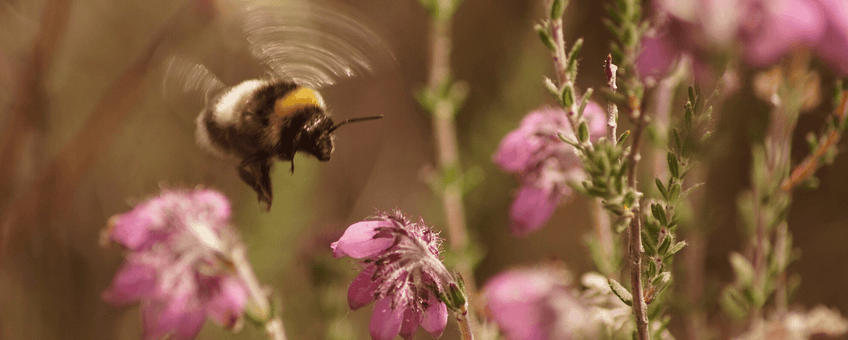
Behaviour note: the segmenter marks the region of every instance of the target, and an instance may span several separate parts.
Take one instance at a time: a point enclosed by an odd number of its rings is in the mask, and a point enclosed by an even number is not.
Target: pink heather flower
[[[817,3],[827,19],[827,22],[823,33],[815,48],[816,54],[832,67],[843,75],[848,75],[848,2],[841,0],[813,0]]]
[[[843,0],[700,0],[691,1],[661,0],[656,2],[659,12],[668,16],[664,31],[668,32],[668,39],[679,53],[692,53],[696,63],[707,59],[712,52],[738,46],[747,63],[757,67],[767,66],[775,63],[793,49],[810,48],[834,69],[848,75],[848,66],[845,61],[848,57],[848,4]],[[643,40],[645,58],[640,57],[640,68],[657,69],[655,65],[664,63],[668,45],[660,45],[658,51],[652,51],[651,40]],[[658,60],[647,60],[659,56]]]
[[[141,302],[144,339],[159,339],[165,337],[176,339],[193,339],[197,334],[207,317],[231,330],[239,325],[247,296],[247,291],[242,281],[230,273],[220,255],[231,248],[237,240],[229,224],[230,206],[223,194],[210,190],[178,191],[163,191],[159,196],[138,205],[132,210],[113,218],[104,235],[129,250],[124,263],[110,286],[102,295],[104,300],[115,305],[120,305]]]
[[[561,141],[556,134],[561,133],[570,138],[575,139],[565,111],[560,109],[546,108],[529,113],[521,122],[519,128],[511,132],[503,139],[494,156],[494,161],[505,171],[518,174],[522,183],[510,210],[510,214],[512,222],[511,229],[514,234],[520,236],[526,235],[539,229],[545,224],[561,201],[570,197],[572,191],[565,182],[582,178],[583,172],[580,159],[572,146]],[[583,115],[588,121],[590,134],[594,139],[606,133],[606,117],[603,109],[597,103],[589,102]]]
[[[376,300],[375,306],[370,325],[370,335],[377,340],[392,340],[399,334],[405,339],[411,339],[420,325],[434,338],[440,337],[447,323],[447,306],[438,297],[447,293],[447,288],[453,279],[440,260],[440,246],[442,239],[421,221],[413,222],[399,212],[378,215],[375,219],[356,223],[348,227],[343,236],[331,245],[335,257],[347,256],[362,260],[365,267],[349,286],[348,301],[351,309],[356,310]]]
[[[484,291],[488,309],[491,317],[509,340],[553,340],[597,337],[595,325],[590,322],[591,317],[589,309],[568,286],[569,282],[568,274],[564,269],[550,266],[535,268],[525,268],[512,270],[496,275],[485,284]]]

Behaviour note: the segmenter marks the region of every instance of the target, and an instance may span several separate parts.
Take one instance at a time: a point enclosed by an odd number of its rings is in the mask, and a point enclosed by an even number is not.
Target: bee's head
[[[299,143],[298,148],[314,156],[321,161],[328,161],[334,149],[334,124],[331,118],[322,112],[313,116],[313,118],[308,121],[306,125]]]

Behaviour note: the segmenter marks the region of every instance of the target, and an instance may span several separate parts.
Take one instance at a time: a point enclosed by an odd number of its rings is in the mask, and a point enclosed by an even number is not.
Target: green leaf
[[[651,211],[654,218],[658,221],[664,226],[668,224],[667,219],[667,217],[664,209],[661,205],[657,203],[653,203],[652,205],[651,203]]]
[[[556,99],[559,104],[562,104],[561,99],[560,90],[554,82],[553,80],[547,77],[544,77],[544,83],[546,88],[552,96]]]
[[[578,140],[579,142],[584,143],[588,141],[589,137],[589,133],[588,124],[586,120],[583,120],[580,124],[578,128]]]
[[[630,135],[630,130],[626,130],[618,137],[617,146],[621,147]]]
[[[572,60],[572,59],[576,59],[582,49],[583,43],[583,38],[578,38],[574,43],[568,55],[569,63],[570,64]]]
[[[534,28],[539,36],[544,45],[551,51],[556,51],[556,46],[555,42],[550,35],[548,28],[540,24],[535,24]]]
[[[561,18],[564,12],[564,10],[566,6],[566,4],[564,0],[553,0],[551,7],[550,18],[555,20]]]
[[[579,143],[562,134],[563,133],[559,133],[557,134],[559,138],[559,139],[568,144],[578,149],[578,150],[582,150]]]
[[[580,118],[583,114],[592,94],[593,94],[593,89],[591,88],[587,88],[585,93],[584,94],[581,98],[581,100],[578,111]]]
[[[682,145],[680,136],[678,128],[675,127],[673,130],[673,136],[675,141],[676,147],[679,151],[682,147]]]
[[[668,193],[665,186],[663,185],[661,180],[657,178],[656,177],[655,182],[657,187],[664,199],[668,200]]]
[[[732,251],[729,257],[730,263],[733,268],[737,278],[737,281],[741,283],[743,287],[749,287],[753,282],[754,274],[754,270],[753,266],[745,257],[740,254]]]
[[[685,241],[681,241],[671,246],[663,256],[664,260],[672,256],[684,248],[687,244]]]
[[[574,94],[573,89],[569,86],[565,86],[562,91],[562,102],[564,107],[569,108],[574,104]]]
[[[747,310],[748,308],[744,302],[744,299],[735,288],[727,288],[722,293],[719,301],[725,312],[736,320],[743,320],[747,314]]]
[[[662,242],[658,245],[657,254],[661,256],[662,256],[667,253],[672,241],[672,237],[671,236],[667,236],[662,239]]]
[[[681,188],[680,184],[678,183],[673,183],[670,188],[669,191],[669,196],[668,200],[671,202],[675,202],[678,199]]]
[[[629,306],[632,306],[632,294],[617,281],[613,279],[609,278],[608,283],[611,289],[616,296],[624,303]]]
[[[679,164],[677,158],[675,154],[669,151],[667,154],[667,161],[670,173],[671,174],[673,178],[680,178],[679,168]]]

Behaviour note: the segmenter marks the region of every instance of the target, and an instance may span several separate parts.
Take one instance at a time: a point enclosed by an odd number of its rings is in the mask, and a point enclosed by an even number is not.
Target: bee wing
[[[375,65],[396,63],[394,56],[385,41],[374,31],[361,22],[366,22],[362,16],[354,17],[352,9],[340,8],[338,4],[326,5],[316,2],[297,4],[289,2],[284,5],[246,5],[243,13],[245,34],[252,54],[270,68],[273,76],[287,79],[315,88],[332,84],[340,78],[362,75],[371,73]]]
[[[208,104],[214,97],[217,94],[226,87],[223,82],[203,65],[188,58],[177,55],[168,58],[164,65],[164,70],[165,74],[163,78],[162,90],[164,96],[174,102],[181,100],[186,96],[193,98],[198,98],[198,96],[204,100],[204,106]]]

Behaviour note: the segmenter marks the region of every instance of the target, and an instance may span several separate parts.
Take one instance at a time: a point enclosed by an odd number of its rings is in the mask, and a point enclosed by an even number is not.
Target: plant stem
[[[461,172],[459,157],[459,149],[456,132],[455,117],[457,106],[455,99],[444,93],[451,83],[450,61],[451,49],[452,15],[442,15],[438,13],[452,13],[451,8],[456,5],[455,0],[434,0],[438,10],[431,18],[430,29],[430,69],[427,86],[429,92],[436,95],[432,114],[435,142],[437,150],[438,167],[443,178],[452,173],[454,180],[446,184],[440,193],[446,217],[446,223],[449,236],[449,247],[457,256],[456,269],[463,278],[467,295],[472,299],[476,296],[476,285],[471,260],[468,256],[469,240],[465,214],[461,181],[456,179]],[[467,310],[464,310],[461,320],[459,314],[457,317],[464,340],[467,332],[468,339],[472,339],[471,327],[472,317],[468,317]]]
[[[833,130],[824,138],[820,142],[816,149],[801,163],[791,172],[791,176],[782,183],[782,190],[788,192],[814,173],[818,168],[820,164],[820,160],[824,157],[826,153],[832,146],[837,144],[841,138],[841,134],[838,128]],[[842,126],[848,114],[848,91],[843,91],[842,98],[840,105],[834,111],[833,116],[835,117],[837,126]]]
[[[633,300],[632,309],[636,320],[638,336],[640,340],[650,339],[648,331],[647,305],[644,299],[641,276],[642,268],[642,260],[641,256],[644,251],[641,238],[641,226],[640,209],[638,203],[632,209],[633,216],[629,228],[629,260],[631,285]],[[641,141],[641,136],[646,124],[641,112],[641,104],[637,97],[631,96],[630,101],[631,116],[635,124],[633,135],[633,143],[628,158],[628,174],[627,183],[628,187],[635,189],[636,183],[636,170],[640,157],[638,152]]]
[[[605,268],[598,268],[607,276],[618,280],[618,272],[621,270],[615,265],[616,261],[612,258],[616,255],[615,246],[616,246],[612,231],[609,215],[603,207],[600,199],[594,199],[588,203],[591,214],[594,221],[593,226],[602,256],[602,262]]]
[[[459,326],[460,331],[462,340],[474,340],[474,336],[471,330],[471,322],[468,316],[467,304],[460,307],[459,310],[455,314],[457,322]]]
[[[238,245],[232,250],[231,257],[236,272],[245,284],[248,290],[248,294],[258,309],[258,315],[254,315],[260,320],[268,320],[265,324],[266,333],[270,339],[279,340],[286,340],[285,332],[282,320],[280,316],[282,313],[278,310],[273,312],[274,316],[269,320],[272,312],[271,305],[268,296],[264,291],[254,273],[246,255],[246,248],[242,245]]]

